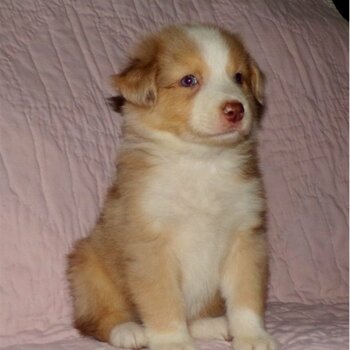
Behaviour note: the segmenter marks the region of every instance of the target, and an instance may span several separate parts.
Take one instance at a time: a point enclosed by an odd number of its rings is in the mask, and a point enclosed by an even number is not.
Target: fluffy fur
[[[114,85],[121,94],[125,121],[125,138],[118,162],[118,176],[108,194],[103,212],[91,235],[77,243],[69,258],[69,278],[74,299],[75,325],[82,333],[121,347],[136,348],[147,346],[153,350],[195,350],[192,337],[226,339],[233,337],[236,350],[275,350],[277,345],[264,329],[263,318],[267,271],[267,257],[264,230],[265,199],[255,153],[255,131],[263,92],[262,75],[238,38],[230,33],[215,27],[195,25],[166,28],[142,41],[136,48],[126,69],[112,78]],[[186,86],[182,78],[190,75],[193,83]]]

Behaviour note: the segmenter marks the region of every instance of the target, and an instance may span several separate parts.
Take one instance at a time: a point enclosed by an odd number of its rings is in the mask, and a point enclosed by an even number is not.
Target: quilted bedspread
[[[95,350],[112,349],[109,345],[79,337],[71,325],[71,303],[65,278],[66,256],[74,241],[88,234],[98,215],[115,169],[114,163],[121,140],[121,116],[111,111],[105,99],[113,94],[108,78],[123,67],[132,43],[142,35],[169,23],[192,22],[215,23],[240,34],[267,77],[266,108],[259,137],[259,151],[269,207],[268,229],[271,257],[271,275],[268,300],[267,326],[280,342],[285,350],[327,350],[348,348],[348,56],[348,24],[327,0],[133,0],[1,0],[0,5],[0,207],[0,348],[15,350]],[[229,349],[226,342],[198,342],[200,349]]]

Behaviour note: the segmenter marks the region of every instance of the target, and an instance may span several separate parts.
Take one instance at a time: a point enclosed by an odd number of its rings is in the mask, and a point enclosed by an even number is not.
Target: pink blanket
[[[283,349],[345,349],[347,343],[348,257],[348,24],[326,0],[215,0],[61,0],[1,0],[0,5],[0,229],[1,236],[0,267],[0,347],[8,349],[108,349],[107,345],[78,338],[71,326],[71,308],[65,275],[65,257],[75,240],[86,235],[94,224],[113,173],[115,156],[121,139],[120,130],[121,117],[109,109],[104,99],[113,93],[107,78],[122,67],[131,44],[143,34],[168,23],[195,22],[216,23],[240,34],[267,77],[266,110],[261,129],[259,150],[269,205],[269,235],[271,246],[271,279],[269,297],[268,325],[283,344]],[[228,344],[201,343],[201,349],[222,349]]]

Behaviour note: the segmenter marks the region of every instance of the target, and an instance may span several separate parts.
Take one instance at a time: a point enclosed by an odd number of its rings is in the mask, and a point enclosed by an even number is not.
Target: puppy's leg
[[[121,347],[132,348],[146,346],[147,342],[146,336],[143,327],[135,323],[131,308],[121,287],[122,282],[112,278],[99,258],[89,240],[81,240],[70,255],[69,260],[68,276],[70,281],[72,294],[74,298],[74,306],[75,326],[82,333],[86,335],[95,337],[99,340],[109,342],[114,346]]]
[[[226,311],[225,307],[225,303],[221,296],[219,291],[210,302],[205,305],[198,316],[198,318],[189,322],[189,327],[192,337],[199,339],[210,339],[227,340],[231,340],[232,338],[229,332],[228,322],[227,317],[224,316]]]
[[[227,318],[224,316],[219,317],[210,318],[202,318],[191,322],[189,326],[191,335],[197,339],[208,339],[227,340],[231,340],[232,338],[229,333],[229,330]]]
[[[145,326],[150,348],[152,350],[193,350],[195,349],[186,324],[185,306],[180,287],[180,279],[178,267],[175,258],[172,253],[167,247],[167,243],[163,237],[159,236],[146,243],[139,243],[135,244],[128,250],[131,258],[128,270],[129,285],[142,320]]]
[[[273,350],[277,349],[276,344],[270,335],[265,331],[263,323],[264,303],[267,274],[267,256],[265,239],[263,233],[259,230],[252,230],[250,231],[242,232],[235,237],[232,247],[224,266],[222,284],[222,294],[226,300],[227,310],[230,332],[234,338],[233,342],[235,350]]]

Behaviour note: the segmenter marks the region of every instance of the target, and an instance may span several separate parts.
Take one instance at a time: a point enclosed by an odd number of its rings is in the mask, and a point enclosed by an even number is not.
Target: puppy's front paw
[[[233,340],[229,333],[229,329],[228,324],[226,317],[222,316],[223,317],[209,318],[205,318],[194,321],[190,325],[190,332],[193,337],[199,339],[208,339],[229,340]]]
[[[231,320],[233,339],[233,350],[278,350],[278,344],[267,332],[264,328],[263,321],[262,317],[251,310],[247,309],[239,309],[231,316]]]
[[[148,343],[144,327],[141,325],[134,322],[128,322],[116,326],[112,330],[110,334],[110,344],[116,347],[129,348],[135,349],[136,348],[140,348],[144,347],[148,345]]]
[[[258,336],[246,337],[235,337],[233,341],[233,349],[236,350],[278,350],[278,344],[271,336],[266,333],[266,334]]]
[[[191,337],[186,329],[182,329],[180,330],[164,333],[153,332],[149,332],[149,346],[150,350],[195,350],[195,346]]]

